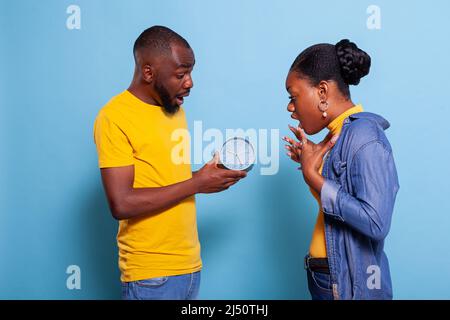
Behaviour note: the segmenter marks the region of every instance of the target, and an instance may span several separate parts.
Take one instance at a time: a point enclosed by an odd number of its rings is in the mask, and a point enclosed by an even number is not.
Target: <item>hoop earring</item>
[[[327,113],[326,110],[328,109],[329,105],[327,101],[321,100],[319,103],[318,107],[319,109],[322,113],[322,117],[325,118],[327,117]]]

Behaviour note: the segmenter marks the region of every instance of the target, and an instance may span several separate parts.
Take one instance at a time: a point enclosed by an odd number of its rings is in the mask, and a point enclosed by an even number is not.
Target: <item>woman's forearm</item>
[[[316,193],[320,195],[321,190],[324,183],[324,179],[322,175],[318,172],[314,170],[308,170],[305,172],[304,170],[303,174],[305,181]]]

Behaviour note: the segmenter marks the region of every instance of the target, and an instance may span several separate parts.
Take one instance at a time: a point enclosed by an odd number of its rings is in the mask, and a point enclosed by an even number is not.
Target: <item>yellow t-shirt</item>
[[[128,91],[124,91],[110,100],[100,111],[94,124],[94,138],[97,149],[100,168],[134,165],[135,174],[134,181],[134,188],[146,188],[166,186],[190,179],[192,175],[190,162],[177,164],[171,158],[172,149],[180,142],[171,140],[173,131],[178,129],[187,130],[187,125],[183,107],[174,115],[170,116],[164,113],[161,107],[148,104],[140,100]],[[120,221],[117,237],[119,252],[119,264],[122,282],[136,281],[149,278],[184,274],[199,271],[202,266],[197,229],[195,200],[193,196],[166,210]],[[184,151],[190,154],[189,146]]]
[[[327,257],[325,231],[324,216],[320,200],[320,197],[314,190],[310,189],[313,195],[319,203],[319,212],[317,218],[310,245],[309,253],[312,257],[319,258],[323,258]],[[344,120],[351,115],[356,113],[363,112],[363,109],[361,105],[357,105],[347,110],[334,119],[327,127],[331,131],[333,135],[340,134],[343,126]],[[319,170],[322,175],[323,163]]]

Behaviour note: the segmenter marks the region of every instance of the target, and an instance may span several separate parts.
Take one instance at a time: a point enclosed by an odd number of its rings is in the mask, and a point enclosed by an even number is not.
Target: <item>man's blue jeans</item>
[[[168,276],[148,279],[130,282],[122,282],[122,299],[125,300],[195,300],[198,295],[201,275],[200,271],[188,274],[173,276]]]

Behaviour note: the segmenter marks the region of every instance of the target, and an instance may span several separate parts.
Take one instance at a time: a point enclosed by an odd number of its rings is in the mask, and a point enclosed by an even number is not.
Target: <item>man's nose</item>
[[[191,76],[189,76],[187,80],[184,83],[184,89],[191,89],[194,85],[193,80]]]

